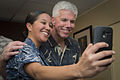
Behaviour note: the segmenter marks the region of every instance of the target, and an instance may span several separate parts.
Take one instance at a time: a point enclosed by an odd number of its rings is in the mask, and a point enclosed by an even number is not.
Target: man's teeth
[[[62,28],[63,30],[67,30],[67,28]]]
[[[65,31],[71,31],[68,29],[62,29]]]
[[[70,31],[70,29],[65,28],[61,28],[66,31]]]

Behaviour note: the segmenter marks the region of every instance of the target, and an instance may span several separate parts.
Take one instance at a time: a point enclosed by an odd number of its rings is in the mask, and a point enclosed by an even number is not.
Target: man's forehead
[[[73,12],[70,10],[65,9],[61,9],[60,11],[59,9],[59,13],[64,13],[69,14],[70,13],[74,15],[75,15],[74,12]]]
[[[61,18],[71,19],[76,20],[75,14],[72,12],[68,10],[61,10],[59,16]]]

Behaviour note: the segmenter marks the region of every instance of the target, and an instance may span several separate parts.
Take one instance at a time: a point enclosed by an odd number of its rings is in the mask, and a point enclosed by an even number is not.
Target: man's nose
[[[67,27],[71,27],[71,22],[69,21],[67,21],[66,25]]]

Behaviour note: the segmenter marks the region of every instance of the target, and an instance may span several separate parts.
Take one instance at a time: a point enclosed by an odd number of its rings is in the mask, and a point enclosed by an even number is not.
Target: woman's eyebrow
[[[47,21],[45,19],[41,19],[43,21]]]

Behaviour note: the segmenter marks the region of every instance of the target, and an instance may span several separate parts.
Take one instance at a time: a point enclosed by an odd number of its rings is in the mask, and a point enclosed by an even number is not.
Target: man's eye
[[[63,22],[66,22],[68,20],[66,19],[62,19]]]
[[[71,20],[70,23],[75,23],[75,20]]]

